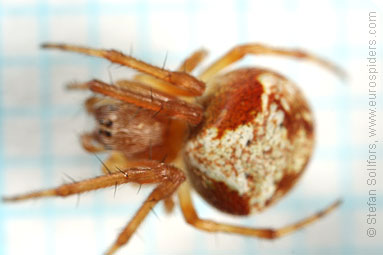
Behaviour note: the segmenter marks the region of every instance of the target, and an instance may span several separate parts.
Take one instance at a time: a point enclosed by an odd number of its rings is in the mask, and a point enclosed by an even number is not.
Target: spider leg
[[[273,55],[291,57],[299,59],[302,59],[314,62],[331,71],[342,78],[345,78],[346,74],[343,70],[334,64],[317,56],[310,53],[295,49],[290,49],[276,48],[261,44],[243,44],[235,47],[211,65],[200,75],[199,74],[199,79],[206,82],[216,75],[219,71],[249,54],[256,55]]]
[[[76,82],[71,82],[66,85],[66,89],[71,90],[87,90],[89,89],[86,83]]]
[[[94,49],[90,48],[71,45],[61,44],[43,44],[42,47],[45,48],[53,48],[68,51],[76,52],[88,55],[104,58],[114,63],[124,65],[139,71],[155,77],[159,79],[169,83],[183,90],[191,96],[195,96],[202,95],[205,89],[205,84],[194,77],[184,72],[180,72],[178,71],[174,72],[151,65],[142,61],[136,59],[130,56],[125,55],[120,52],[113,50]]]
[[[104,174],[108,174],[118,172],[120,172],[120,169],[125,169],[137,167],[149,167],[152,165],[152,161],[148,160],[138,160],[140,161],[127,159],[124,154],[118,151],[112,151],[107,159],[103,162],[102,163],[102,171]]]
[[[7,197],[3,197],[3,201],[12,202],[36,198],[60,196],[63,197],[69,196],[74,194],[78,194],[106,187],[132,182],[140,184],[159,183],[164,182],[169,180],[168,174],[179,171],[179,170],[167,164],[152,161],[151,163],[147,161],[143,162],[143,166],[130,168],[109,174],[96,177],[81,181],[65,184],[55,188],[38,191],[25,194]]]
[[[102,170],[104,174],[108,174],[121,171],[118,169],[124,169],[141,166],[145,165],[145,161],[135,161],[129,160],[125,157],[123,153],[117,151],[113,151],[110,155],[102,164]],[[166,213],[170,214],[173,211],[175,204],[173,199],[170,195],[170,197],[168,197],[163,200]],[[150,161],[146,162],[150,164]]]
[[[201,120],[203,115],[203,111],[201,107],[192,103],[187,102],[169,94],[147,86],[141,83],[125,80],[118,81],[115,85],[111,85],[98,80],[91,80],[91,81],[79,84],[78,86],[82,88],[86,87],[93,92],[107,96],[110,98],[136,105],[136,106],[151,110],[155,113],[160,113],[167,114],[168,116],[187,121],[192,124],[198,124]],[[93,113],[96,104],[98,104],[104,100],[96,97],[90,97],[85,103],[85,107],[89,113]]]
[[[151,193],[142,205],[128,224],[122,231],[119,235],[116,241],[106,253],[108,255],[112,254],[122,246],[126,244],[138,227],[155,205],[161,200],[169,198],[185,180],[185,176],[182,171],[177,168],[162,163],[163,166],[167,166],[167,168],[164,167],[162,173],[165,178],[163,182],[159,183],[158,185]]]
[[[173,197],[169,197],[165,199],[164,200],[164,208],[166,213],[169,214],[173,212],[175,205],[175,201],[174,203]]]
[[[95,112],[96,106],[96,105],[101,104],[99,103],[106,99],[104,99],[94,96],[87,98],[84,104],[85,108],[89,114],[93,114]],[[88,87],[87,89],[89,89]]]
[[[134,81],[138,81],[149,85],[154,88],[158,89],[169,94],[177,96],[193,96],[189,92],[174,86],[167,82],[146,74],[138,74],[134,77]],[[203,49],[199,49],[201,50],[196,51],[186,59],[182,63],[177,70],[181,72],[191,73],[203,60],[207,56],[207,51]]]
[[[87,152],[94,153],[102,152],[106,150],[101,144],[95,142],[94,138],[92,133],[85,133],[80,136],[81,145]]]
[[[154,89],[146,86],[142,84],[128,81],[121,81],[119,82],[130,86],[114,86],[97,80],[93,80],[88,83],[89,89],[96,93],[98,93],[124,102],[136,105],[136,106],[151,110],[156,114],[161,113],[171,117],[187,121],[192,124],[198,124],[201,120],[204,112],[200,106],[187,102]]]
[[[186,183],[178,189],[178,194],[180,202],[181,209],[185,219],[188,223],[199,229],[204,230],[210,232],[220,232],[233,233],[243,235],[256,237],[266,239],[273,239],[281,237],[298,230],[318,220],[328,214],[336,208],[338,207],[341,202],[340,200],[335,202],[323,210],[312,215],[302,220],[284,227],[275,229],[269,228],[252,228],[221,223],[209,220],[199,218],[191,199],[189,188]]]
[[[145,167],[136,167],[123,170],[113,173],[81,181],[62,185],[56,188],[33,192],[25,194],[7,197],[3,197],[3,201],[8,202],[13,202],[36,198],[49,197],[63,197],[86,192],[102,188],[118,185],[125,183],[132,182],[140,184],[158,184],[157,186],[148,197],[129,223],[121,233],[116,241],[108,251],[107,254],[113,254],[116,250],[127,242],[153,207],[160,201],[169,197],[175,192],[181,183],[185,181],[185,176],[182,171],[177,168],[167,164],[151,161],[153,162],[144,162]]]
[[[177,70],[189,73],[191,72],[204,60],[208,53],[205,49],[200,49],[192,53],[192,55],[191,55],[184,60]]]
[[[115,172],[119,172],[119,169],[125,169],[131,167],[135,167],[132,165],[130,165],[130,163],[122,153],[117,151],[112,151],[106,160],[102,162],[102,172],[105,174],[109,174],[110,172],[114,173]]]
[[[102,162],[102,167],[101,169],[103,174],[107,175],[112,173],[116,173],[121,171],[121,169],[126,169],[136,167],[141,167],[149,164],[148,167],[152,164],[150,160],[146,161],[141,160],[139,161],[132,161],[127,159],[124,154],[118,151],[112,151],[109,156],[106,160]],[[94,144],[94,139],[91,133],[86,133],[81,136],[81,140],[83,148],[89,152],[92,153],[102,152],[106,150],[105,148],[98,144]]]

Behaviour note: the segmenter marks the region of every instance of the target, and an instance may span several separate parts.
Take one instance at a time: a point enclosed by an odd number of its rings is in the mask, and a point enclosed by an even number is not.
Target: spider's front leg
[[[154,189],[128,224],[120,234],[117,240],[108,251],[107,254],[112,254],[123,245],[127,243],[130,238],[153,207],[161,200],[169,198],[185,180],[185,176],[183,172],[177,168],[171,165],[163,163],[144,161],[145,167],[137,167],[121,170],[117,172],[77,182],[62,185],[56,188],[50,189],[19,195],[7,197],[3,197],[3,201],[8,202],[13,202],[36,198],[61,196],[62,197],[78,194],[98,189],[122,184],[132,182],[140,184],[158,184]]]
[[[94,92],[108,97],[117,100],[149,110],[153,111],[155,114],[160,112],[170,117],[186,121],[194,125],[199,124],[202,119],[203,111],[200,106],[187,102],[171,95],[137,82],[126,80],[117,81],[116,85],[111,85],[98,80],[93,80],[85,83],[79,84],[77,85],[81,87],[85,87]],[[86,103],[86,107],[88,111],[92,111],[92,107],[97,104],[99,99],[92,97]]]
[[[178,84],[173,84],[169,82],[164,79],[159,79],[158,77],[148,74],[139,73],[134,76],[133,81],[142,83],[166,93],[175,96],[179,96],[192,97],[200,95],[204,92],[200,89],[191,89],[199,92],[190,92],[190,89],[185,88],[185,87],[182,83]],[[177,70],[179,72],[190,73],[203,61],[207,54],[207,50],[201,49],[196,51],[184,60]],[[67,89],[74,90],[84,90],[88,89],[87,83],[71,83],[67,85]],[[130,85],[126,84],[117,82],[115,85],[125,87]],[[96,101],[94,99],[89,101],[89,105],[86,105],[87,107]],[[197,85],[196,87],[202,86],[201,88],[205,86]],[[170,71],[166,71],[170,73]]]
[[[137,74],[134,78],[134,80],[147,84],[164,92],[174,95],[190,97],[191,96],[193,97],[194,95],[189,93],[189,92],[172,85],[167,82],[146,74]],[[178,71],[186,73],[191,73],[205,58],[207,54],[207,50],[201,49],[196,51],[184,60],[177,70]]]
[[[136,59],[130,56],[124,55],[123,53],[113,50],[95,49],[84,47],[72,45],[62,44],[56,44],[48,43],[41,46],[44,48],[53,48],[68,51],[76,52],[88,55],[93,56],[104,58],[110,61],[110,62],[126,66],[147,74],[161,80],[169,83],[181,90],[187,95],[192,96],[197,96],[202,95],[205,89],[205,84],[194,77],[190,75],[183,71],[178,71],[174,72],[157,67]],[[204,52],[201,52],[198,57],[192,57],[191,66],[193,66],[198,63],[200,58],[203,58]],[[189,70],[189,65],[184,68]]]

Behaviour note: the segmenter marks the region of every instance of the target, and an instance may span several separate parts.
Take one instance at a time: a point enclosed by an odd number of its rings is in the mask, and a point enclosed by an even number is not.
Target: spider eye
[[[111,137],[112,136],[111,132],[101,129],[98,130],[99,135],[102,135],[107,137]]]
[[[107,127],[111,127],[113,124],[113,122],[111,120],[107,119],[100,119],[99,121],[100,125],[103,125]]]

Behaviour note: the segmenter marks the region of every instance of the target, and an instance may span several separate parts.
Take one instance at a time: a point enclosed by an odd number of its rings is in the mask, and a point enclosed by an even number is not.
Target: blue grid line
[[[4,123],[4,119],[3,108],[4,110],[3,101],[4,103],[3,94],[4,89],[3,86],[4,83],[3,78],[3,49],[2,40],[0,40],[0,190],[0,194],[4,194],[4,187],[5,173],[4,168],[5,170],[4,164],[5,160],[4,151],[4,144],[2,141],[4,141],[4,129],[3,131]],[[0,240],[4,240],[3,245],[0,245],[0,254],[5,254],[7,244],[5,243],[6,238],[5,231],[5,220],[4,222],[5,216],[4,209],[2,205],[0,205]],[[3,11],[2,4],[0,1],[0,34],[2,34],[2,27]]]
[[[336,105],[338,112],[337,127],[350,127],[351,122],[349,116],[349,99],[348,94],[349,94],[344,86],[337,86],[336,93],[339,97],[338,103]],[[350,247],[352,229],[350,229],[351,215],[345,214],[340,220],[341,229],[347,229],[345,234],[341,236],[341,250],[345,253],[349,252],[347,247]],[[351,146],[348,138],[351,137],[347,128],[343,128],[337,141],[339,151],[336,155],[340,158],[345,158],[341,155],[349,156]],[[338,58],[346,62],[349,51],[348,47],[347,47],[345,31],[342,29],[339,30],[337,44],[334,48],[336,54]],[[349,179],[346,182],[342,180],[339,185],[342,193],[341,195],[350,194],[349,185],[344,185],[347,183],[351,183],[351,175],[347,174],[351,168],[351,163],[347,160],[343,160],[339,170],[341,173],[342,178]],[[338,26],[342,27],[346,27],[344,23],[346,18],[344,10],[347,9],[348,1],[338,1],[335,7],[338,13],[344,17],[340,18]],[[348,208],[343,205],[350,202],[345,200],[341,209],[340,209],[342,213]]]
[[[249,26],[248,21],[247,23],[248,17],[246,10],[248,9],[248,2],[245,0],[240,0],[236,2],[237,14],[238,25],[236,26],[239,28],[238,35],[238,41],[241,42],[246,42],[249,40],[247,31]]]
[[[46,56],[42,56],[39,60],[39,76],[40,80],[39,89],[39,101],[40,113],[39,120],[42,132],[40,152],[41,152],[40,160],[42,175],[43,173],[43,180],[44,186],[48,186],[51,182],[53,173],[52,172],[52,157],[51,153],[52,149],[51,143],[52,139],[52,133],[50,116],[51,106],[50,93],[51,95],[50,80],[51,80],[49,74],[51,64],[49,60]],[[54,223],[53,218],[54,218],[51,201],[49,201],[43,206],[45,235],[47,242],[46,249],[48,254],[54,254],[54,242],[53,238],[54,234]],[[38,35],[39,41],[44,41],[48,36],[48,5],[45,0],[39,0],[36,5],[38,28]]]
[[[188,28],[191,34],[195,34],[197,33],[196,29],[193,25],[193,24],[195,21],[195,17],[200,7],[198,1],[189,0],[187,3],[187,9],[189,10],[188,15]],[[191,48],[192,45],[198,45],[199,43],[196,38],[192,36],[190,39],[188,47],[188,49]],[[193,50],[195,49],[190,49]]]

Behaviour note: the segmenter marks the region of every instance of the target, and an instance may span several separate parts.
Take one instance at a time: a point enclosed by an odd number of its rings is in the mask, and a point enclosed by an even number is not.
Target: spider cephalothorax
[[[209,203],[222,211],[232,214],[246,215],[263,210],[279,199],[292,188],[303,172],[312,152],[314,141],[314,127],[312,114],[305,98],[295,84],[273,71],[253,67],[237,69],[227,73],[221,73],[222,69],[249,54],[263,54],[289,56],[313,61],[341,75],[342,71],[332,64],[313,55],[301,51],[280,49],[258,44],[252,44],[237,46],[210,66],[199,77],[190,74],[207,53],[201,49],[185,60],[178,70],[174,72],[153,66],[113,50],[100,50],[61,44],[44,44],[44,48],[56,48],[105,58],[114,63],[127,66],[142,72],[131,80],[124,80],[111,84],[96,80],[80,84],[71,84],[71,88],[89,89],[95,93],[85,104],[87,111],[95,117],[97,125],[93,132],[82,135],[82,145],[89,152],[110,151],[110,157],[105,163],[104,175],[94,178],[24,195],[4,198],[7,202],[47,196],[65,196],[130,182],[157,185],[107,253],[111,254],[127,242],[151,209],[161,200],[165,201],[169,210],[172,206],[172,195],[177,191],[182,212],[187,222],[200,229],[212,232],[220,231],[271,239],[287,234],[317,220],[340,204],[338,200],[324,210],[298,222],[279,229],[255,228],[225,224],[199,218],[190,197],[189,184]]]
[[[127,156],[131,157],[154,148],[154,149],[164,144],[165,140],[169,135],[169,126],[170,120],[159,116],[153,116],[152,112],[148,110],[139,108],[133,105],[117,103],[103,105],[95,109],[95,116],[99,123],[98,127],[93,134],[94,139],[101,144],[108,150],[115,150],[123,152]]]

